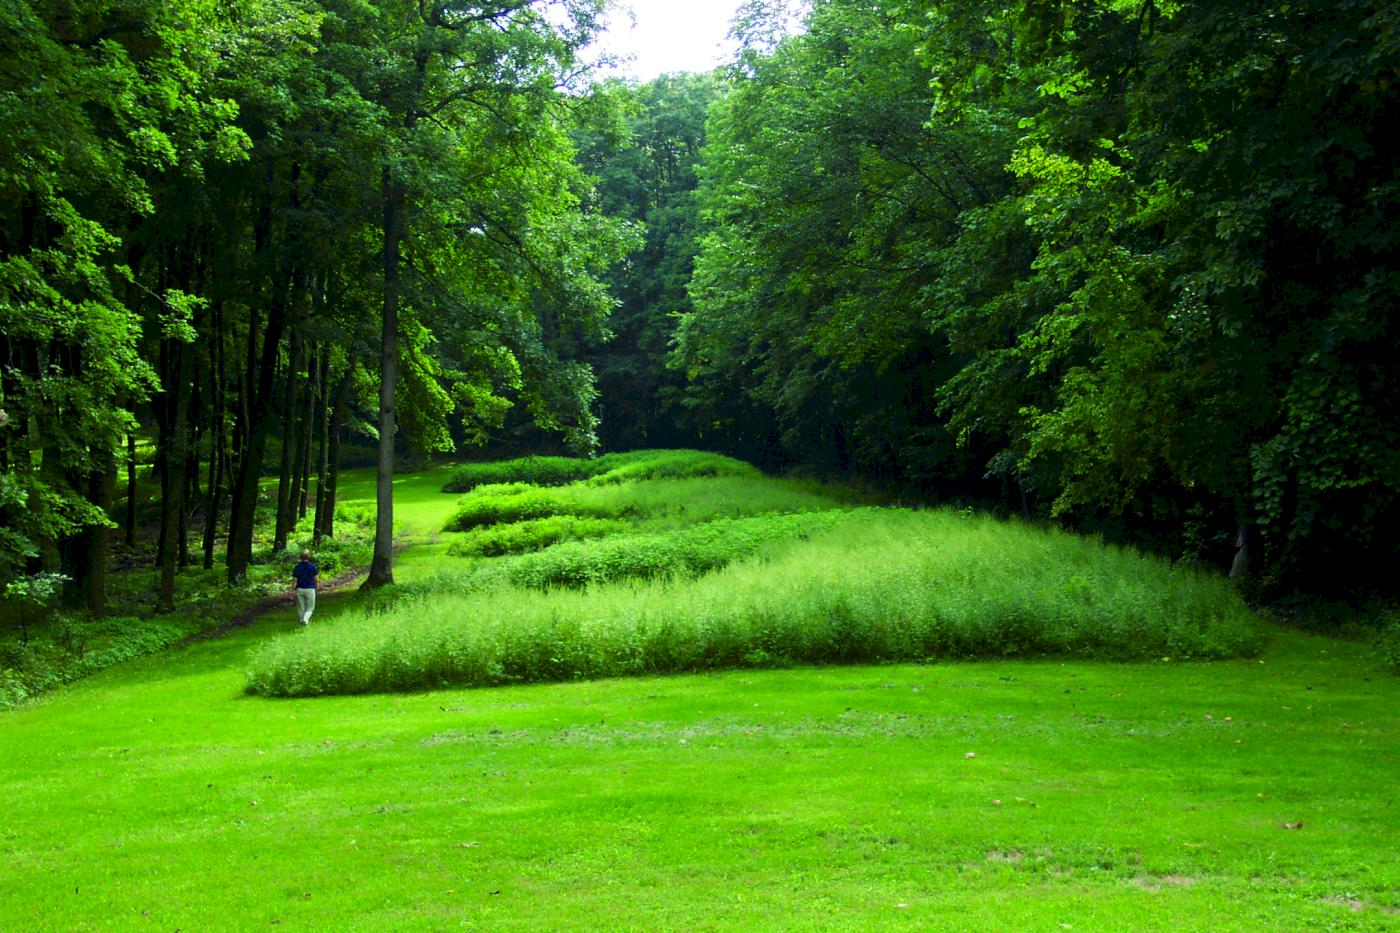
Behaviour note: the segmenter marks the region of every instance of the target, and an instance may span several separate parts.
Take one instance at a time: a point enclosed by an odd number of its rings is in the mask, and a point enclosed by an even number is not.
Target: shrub
[[[596,474],[595,461],[572,458],[548,456],[533,456],[513,460],[467,464],[458,468],[443,488],[445,492],[467,492],[479,486],[518,482],[542,486],[564,485]]]
[[[165,615],[147,619],[131,617],[109,617],[92,621],[64,617],[44,629],[42,637],[33,637],[27,645],[5,645],[0,655],[4,663],[0,673],[0,709],[11,707],[38,693],[75,680],[115,664],[147,655],[171,646],[205,627],[205,620],[190,616]]]
[[[1386,614],[1379,632],[1379,654],[1382,664],[1391,671],[1400,674],[1400,611],[1391,611]]]
[[[615,461],[607,469],[586,480],[591,485],[607,485],[653,479],[710,477],[724,476],[761,477],[761,473],[752,465],[723,455],[689,450],[658,450],[638,452],[646,455],[623,461]]]

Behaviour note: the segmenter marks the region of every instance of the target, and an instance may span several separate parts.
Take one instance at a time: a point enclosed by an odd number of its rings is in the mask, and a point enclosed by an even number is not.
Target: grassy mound
[[[559,486],[586,480],[599,484],[619,483],[645,479],[714,476],[758,476],[760,472],[747,463],[717,454],[688,450],[644,450],[610,454],[591,459],[550,456],[535,456],[503,461],[467,464],[458,468],[443,488],[445,492],[468,492],[480,486],[510,483],[526,483],[538,486]]]
[[[270,695],[308,695],[420,689],[448,685],[484,685],[781,664],[1053,655],[1101,658],[1210,658],[1247,655],[1261,648],[1261,630],[1226,581],[1066,534],[950,513],[880,510],[841,521],[829,531],[699,578],[669,577],[637,583],[596,586],[579,593],[516,588],[404,601],[380,613],[349,617],[332,628],[313,629],[269,642],[252,655],[246,683],[251,691]]]
[[[629,530],[632,526],[624,521],[602,518],[586,518],[570,515],[557,515],[511,523],[479,526],[466,533],[448,547],[449,555],[461,557],[493,557],[537,551],[563,541],[579,541],[603,537]]]
[[[443,531],[466,531],[483,526],[563,515],[614,519],[637,518],[661,519],[682,525],[718,518],[765,513],[830,509],[840,504],[831,495],[812,484],[743,476],[723,476],[706,478],[671,478],[603,484],[577,484],[550,489],[523,483],[481,485],[461,498],[454,512],[444,525]]]
[[[691,576],[713,571],[776,544],[825,531],[858,512],[828,511],[768,514],[713,521],[650,533],[617,534],[603,531],[594,538],[609,535],[605,540],[571,540],[529,553],[517,553],[498,560],[476,563],[464,571],[441,574],[400,587],[390,598],[398,600],[430,596],[447,592],[468,593],[502,585],[538,589],[554,587],[574,588],[629,579],[651,579],[674,575]],[[476,529],[468,537],[499,531],[506,532],[557,521],[556,518]],[[627,523],[574,519],[586,529],[594,524],[628,528]]]

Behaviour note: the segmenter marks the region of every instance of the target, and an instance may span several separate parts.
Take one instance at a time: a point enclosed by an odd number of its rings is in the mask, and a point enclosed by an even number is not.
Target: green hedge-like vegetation
[[[1378,635],[1380,658],[1383,665],[1394,673],[1400,674],[1400,612],[1392,611],[1386,615]]]
[[[796,663],[835,663],[982,657],[1061,656],[1119,659],[1191,659],[1249,655],[1262,647],[1262,631],[1228,581],[1067,534],[948,512],[882,510],[841,521],[828,531],[697,578],[680,576],[590,587],[580,592],[494,587],[485,591],[413,599],[270,642],[253,654],[246,681],[251,692],[288,696],[420,689],[449,685],[485,685]]]
[[[110,617],[94,621],[61,619],[47,625],[42,634],[25,644],[16,639],[0,644],[0,709],[9,708],[34,695],[76,680],[118,663],[145,656],[169,647],[208,627],[208,621],[196,616],[174,614],[144,619],[133,617]]]
[[[500,585],[540,589],[552,587],[577,587],[626,579],[648,579],[672,575],[695,575],[715,570],[775,543],[808,537],[861,512],[820,512],[776,513],[713,521],[653,533],[609,534],[606,540],[571,540],[537,551],[474,564],[465,571],[441,574],[400,587],[390,599],[405,599],[447,592],[466,593]],[[554,519],[486,527],[473,532],[509,531],[554,521]],[[609,528],[628,527],[627,523],[610,523]]]
[[[483,525],[474,528],[449,545],[448,554],[460,557],[493,557],[537,551],[563,541],[592,539],[628,531],[633,527],[630,523],[614,519],[581,517],[570,515],[555,515],[549,517],[502,524]]]
[[[447,492],[468,492],[480,486],[514,483],[526,483],[538,486],[558,486],[586,480],[598,484],[620,483],[644,479],[713,476],[759,476],[759,471],[747,463],[717,454],[691,450],[643,450],[610,454],[591,459],[550,456],[535,456],[502,461],[467,464],[458,468],[443,488]]]
[[[445,523],[443,531],[466,531],[483,526],[565,515],[609,519],[644,518],[687,524],[719,517],[835,508],[839,503],[832,495],[814,484],[740,476],[720,476],[708,478],[672,478],[610,484],[576,484],[548,489],[520,482],[479,486],[461,498],[452,516]]]

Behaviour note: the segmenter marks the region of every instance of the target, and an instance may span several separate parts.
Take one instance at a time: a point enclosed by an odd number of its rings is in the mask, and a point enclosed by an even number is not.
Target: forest
[[[10,601],[46,598],[62,585],[67,603],[102,613],[114,539],[136,544],[138,463],[160,477],[154,604],[170,609],[181,568],[220,556],[231,584],[247,578],[259,478],[277,476],[276,552],[298,516],[313,513],[317,538],[334,535],[336,470],[349,456],[378,462],[381,486],[371,585],[390,583],[393,464],[451,451],[503,454],[689,445],[740,455],[769,469],[858,478],[922,502],[963,502],[1056,523],[1246,576],[1261,596],[1374,589],[1395,561],[1400,452],[1392,314],[1398,291],[1396,154],[1379,136],[1400,114],[1400,15],[1388,3],[1316,2],[1199,7],[1157,2],[816,2],[796,36],[774,32],[783,5],[751,2],[734,25],[743,47],[731,67],[640,84],[592,80],[577,56],[599,25],[601,2],[371,3],[283,0],[167,4],[148,0],[20,1],[4,10],[0,169],[0,578]]]

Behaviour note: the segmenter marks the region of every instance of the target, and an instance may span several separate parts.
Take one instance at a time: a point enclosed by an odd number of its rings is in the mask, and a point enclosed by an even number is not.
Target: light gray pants
[[[316,588],[298,588],[295,590],[299,621],[303,625],[308,624],[314,611],[316,598]]]

